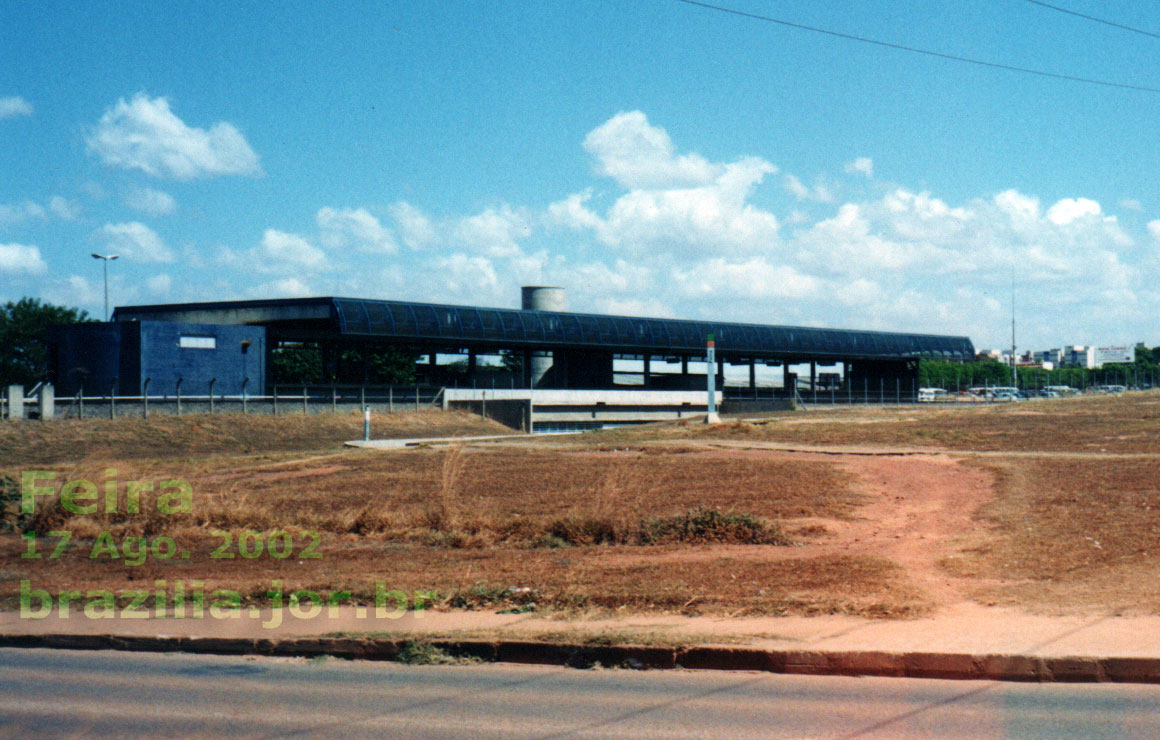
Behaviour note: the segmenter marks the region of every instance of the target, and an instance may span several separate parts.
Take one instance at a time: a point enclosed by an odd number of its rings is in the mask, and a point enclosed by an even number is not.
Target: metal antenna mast
[[[1011,336],[1012,340],[1011,357],[1012,385],[1017,388],[1018,384],[1017,376],[1016,333],[1015,302],[1015,278],[1012,272],[1011,295]]]

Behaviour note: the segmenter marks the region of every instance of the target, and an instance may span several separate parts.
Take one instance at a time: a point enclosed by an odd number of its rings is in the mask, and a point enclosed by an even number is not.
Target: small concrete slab
[[[470,436],[417,438],[361,440],[346,441],[343,446],[370,449],[400,449],[428,445],[436,445],[459,444],[534,437],[539,436],[556,436],[572,434],[580,434],[584,432],[549,432],[535,435],[521,434]]]

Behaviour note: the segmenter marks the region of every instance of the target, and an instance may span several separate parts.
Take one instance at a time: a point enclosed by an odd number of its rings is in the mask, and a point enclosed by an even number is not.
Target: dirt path
[[[964,545],[966,538],[982,525],[973,517],[976,511],[993,496],[993,479],[987,471],[967,466],[947,454],[908,452],[902,455],[876,455],[863,453],[770,450],[760,453],[779,459],[835,462],[855,477],[854,490],[867,499],[852,519],[813,518],[786,521],[787,528],[820,523],[829,533],[795,547],[720,546],[623,557],[618,562],[694,562],[726,557],[741,560],[777,561],[829,556],[872,556],[887,559],[902,567],[907,577],[936,607],[943,608],[971,600],[971,592],[981,586],[980,580],[957,577],[943,570],[938,563]],[[717,449],[718,454],[753,454],[755,449],[729,450],[714,442],[702,446]]]
[[[977,581],[956,578],[939,567],[938,562],[953,552],[963,537],[980,526],[972,515],[992,496],[992,477],[984,471],[967,467],[947,456],[933,455],[924,457],[889,458],[860,456],[845,459],[842,466],[858,477],[858,491],[870,499],[855,521],[831,523],[837,535],[817,547],[850,554],[872,554],[887,558],[902,566],[917,585],[940,606],[948,606],[967,600],[969,586],[978,586]]]

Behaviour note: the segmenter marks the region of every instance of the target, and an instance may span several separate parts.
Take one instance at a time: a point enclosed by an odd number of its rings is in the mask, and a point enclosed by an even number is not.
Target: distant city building
[[[1070,345],[1062,348],[1062,365],[1086,368],[1090,369],[1096,367],[1095,348],[1091,346],[1079,345]]]
[[[1063,367],[1077,367],[1093,369],[1110,364],[1135,363],[1137,346],[1124,345],[1108,346],[1068,345],[1061,348],[1022,352],[1016,355],[1016,364],[1020,367],[1041,367],[1048,370]],[[1011,351],[1002,349],[982,349],[977,354],[977,360],[994,360],[1006,365],[1011,365]]]
[[[1047,350],[1037,351],[1033,353],[1033,357],[1036,362],[1040,363],[1045,367],[1050,364],[1053,367],[1061,365],[1063,362],[1064,349],[1049,349]]]

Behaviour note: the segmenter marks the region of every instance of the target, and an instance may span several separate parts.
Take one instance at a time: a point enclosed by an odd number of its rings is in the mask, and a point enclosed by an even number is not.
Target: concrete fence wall
[[[374,413],[388,413],[441,407],[443,389],[423,386],[401,386],[389,388],[339,389],[317,388],[284,393],[280,390],[277,396],[213,396],[158,396],[76,396],[65,398],[54,398],[52,385],[41,387],[34,398],[25,397],[22,386],[8,386],[0,400],[0,417],[7,419],[38,418],[46,420],[54,418],[98,418],[145,417],[155,415],[230,413],[261,414],[265,415],[346,412],[357,413],[368,405]]]

